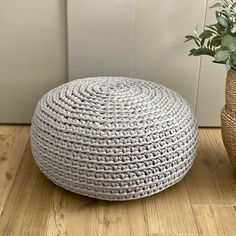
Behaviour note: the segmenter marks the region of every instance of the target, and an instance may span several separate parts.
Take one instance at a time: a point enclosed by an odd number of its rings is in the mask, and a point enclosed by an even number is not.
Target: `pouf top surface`
[[[44,110],[45,114],[55,121],[54,125],[59,124],[62,120],[68,130],[73,130],[73,125],[82,131],[89,132],[88,128],[92,128],[95,133],[104,137],[104,132],[108,132],[109,136],[130,132],[138,133],[158,128],[165,128],[165,125],[170,125],[179,121],[179,116],[183,110],[189,110],[189,106],[186,107],[186,103],[183,98],[173,91],[157,84],[141,80],[115,77],[100,77],[96,78],[90,78],[73,81],[51,91],[42,99],[41,104],[47,104],[48,108]],[[139,127],[145,128],[145,130],[138,130]],[[153,127],[154,124],[159,127]]]
[[[58,87],[52,90],[42,97],[37,106],[33,117],[31,134],[32,150],[37,163],[42,171],[57,184],[72,191],[89,196],[109,200],[123,200],[139,198],[158,192],[178,181],[189,169],[195,156],[197,131],[195,121],[189,105],[179,94],[163,86],[143,80],[119,77],[97,77],[76,80]],[[172,170],[175,175],[171,176]]]

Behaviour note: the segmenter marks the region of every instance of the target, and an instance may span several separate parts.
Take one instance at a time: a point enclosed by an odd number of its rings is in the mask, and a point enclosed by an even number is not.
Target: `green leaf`
[[[236,2],[234,2],[230,8],[233,9],[235,6],[236,8]]]
[[[220,34],[221,34],[222,31],[224,31],[224,28],[221,24],[217,23],[215,25],[217,33]]]
[[[210,29],[212,32],[212,33],[216,33],[217,31],[216,27],[214,26],[216,25],[211,25],[207,26],[206,24],[206,28]]]
[[[189,56],[193,56],[195,52],[196,49],[191,49],[189,55]]]
[[[207,43],[207,47],[208,49],[211,45],[211,40],[209,39]]]
[[[222,10],[220,13],[221,17],[223,15],[225,18],[229,20],[228,17],[229,17],[228,13],[229,15],[229,12],[225,10]]]
[[[214,61],[215,63],[224,64],[228,63],[228,67],[231,65],[236,68],[236,0],[216,0],[212,8],[218,8],[215,12],[217,21],[213,24],[208,25],[203,32],[197,34],[196,30],[190,37],[186,37],[186,41],[194,40],[196,47],[190,51],[190,55],[196,56],[203,55],[207,55],[215,57]],[[235,55],[231,55],[235,53]]]
[[[206,27],[210,29],[215,30],[215,24],[211,25],[206,25]]]
[[[197,46],[200,47],[201,46],[200,43],[199,39],[197,38],[194,39],[194,40]]]
[[[225,35],[227,36],[223,36],[222,39],[222,45],[228,48],[229,50],[236,51],[236,37],[234,37],[230,35]]]
[[[211,45],[215,47],[219,47],[221,44],[221,37],[219,36],[214,36],[216,37],[212,38],[211,43]]]
[[[200,43],[202,47],[204,45],[206,38],[202,38]]]
[[[200,35],[199,38],[209,38],[213,35],[212,31],[208,30],[204,30]]]
[[[232,56],[227,60],[226,65],[226,69],[230,68],[228,67],[235,69],[236,69],[236,65],[234,63]]]
[[[219,23],[221,25],[226,28],[229,27],[229,23],[227,19],[226,18],[221,16],[217,16],[217,20]]]
[[[215,56],[215,61],[218,62],[224,62],[229,58],[230,54],[227,50],[223,50],[225,51],[219,51],[215,53],[214,58]]]
[[[207,48],[201,48],[203,47],[196,49],[191,49],[190,52],[189,56],[195,56],[206,55],[214,57],[212,56],[214,56],[214,52],[211,50]]]
[[[218,8],[222,6],[223,5],[219,2],[216,3],[209,7],[212,8]]]
[[[231,61],[233,65],[236,65],[236,53],[233,53],[230,57]]]
[[[187,39],[183,42],[187,42],[195,39],[195,36],[190,35],[188,35],[184,37]]]

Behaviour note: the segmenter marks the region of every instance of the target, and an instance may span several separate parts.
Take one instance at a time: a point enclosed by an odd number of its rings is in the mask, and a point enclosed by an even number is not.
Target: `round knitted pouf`
[[[154,194],[167,188],[181,180],[191,167],[196,153],[197,141],[197,127],[190,107],[180,95],[171,90],[152,82],[134,79],[118,77],[98,77],[81,79],[70,82],[56,88],[44,95],[37,105],[32,121],[31,136],[32,152],[37,164],[44,174],[57,185],[73,192],[95,198],[109,200],[128,200],[140,198]]]

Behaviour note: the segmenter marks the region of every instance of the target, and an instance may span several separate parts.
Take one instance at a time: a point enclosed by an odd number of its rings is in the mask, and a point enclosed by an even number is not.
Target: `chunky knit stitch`
[[[184,99],[177,93],[163,86],[148,81],[119,77],[96,77],[76,80],[58,87],[50,91],[39,101],[33,116],[32,122],[31,135],[32,152],[37,164],[44,174],[56,184],[73,192],[95,198],[109,200],[128,200],[140,198],[154,194],[163,190],[180,181],[190,168],[195,157],[197,144],[197,127],[190,107]]]

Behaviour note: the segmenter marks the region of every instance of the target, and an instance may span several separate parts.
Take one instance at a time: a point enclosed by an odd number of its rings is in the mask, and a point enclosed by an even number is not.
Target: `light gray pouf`
[[[43,96],[37,105],[32,121],[31,136],[32,152],[37,164],[44,174],[56,184],[73,192],[95,198],[109,200],[126,200],[137,199],[157,193],[169,187],[182,179],[190,168],[196,155],[197,141],[197,128],[194,116],[189,105],[179,94],[167,88],[148,81],[118,77],[96,77],[76,80],[53,89]]]

